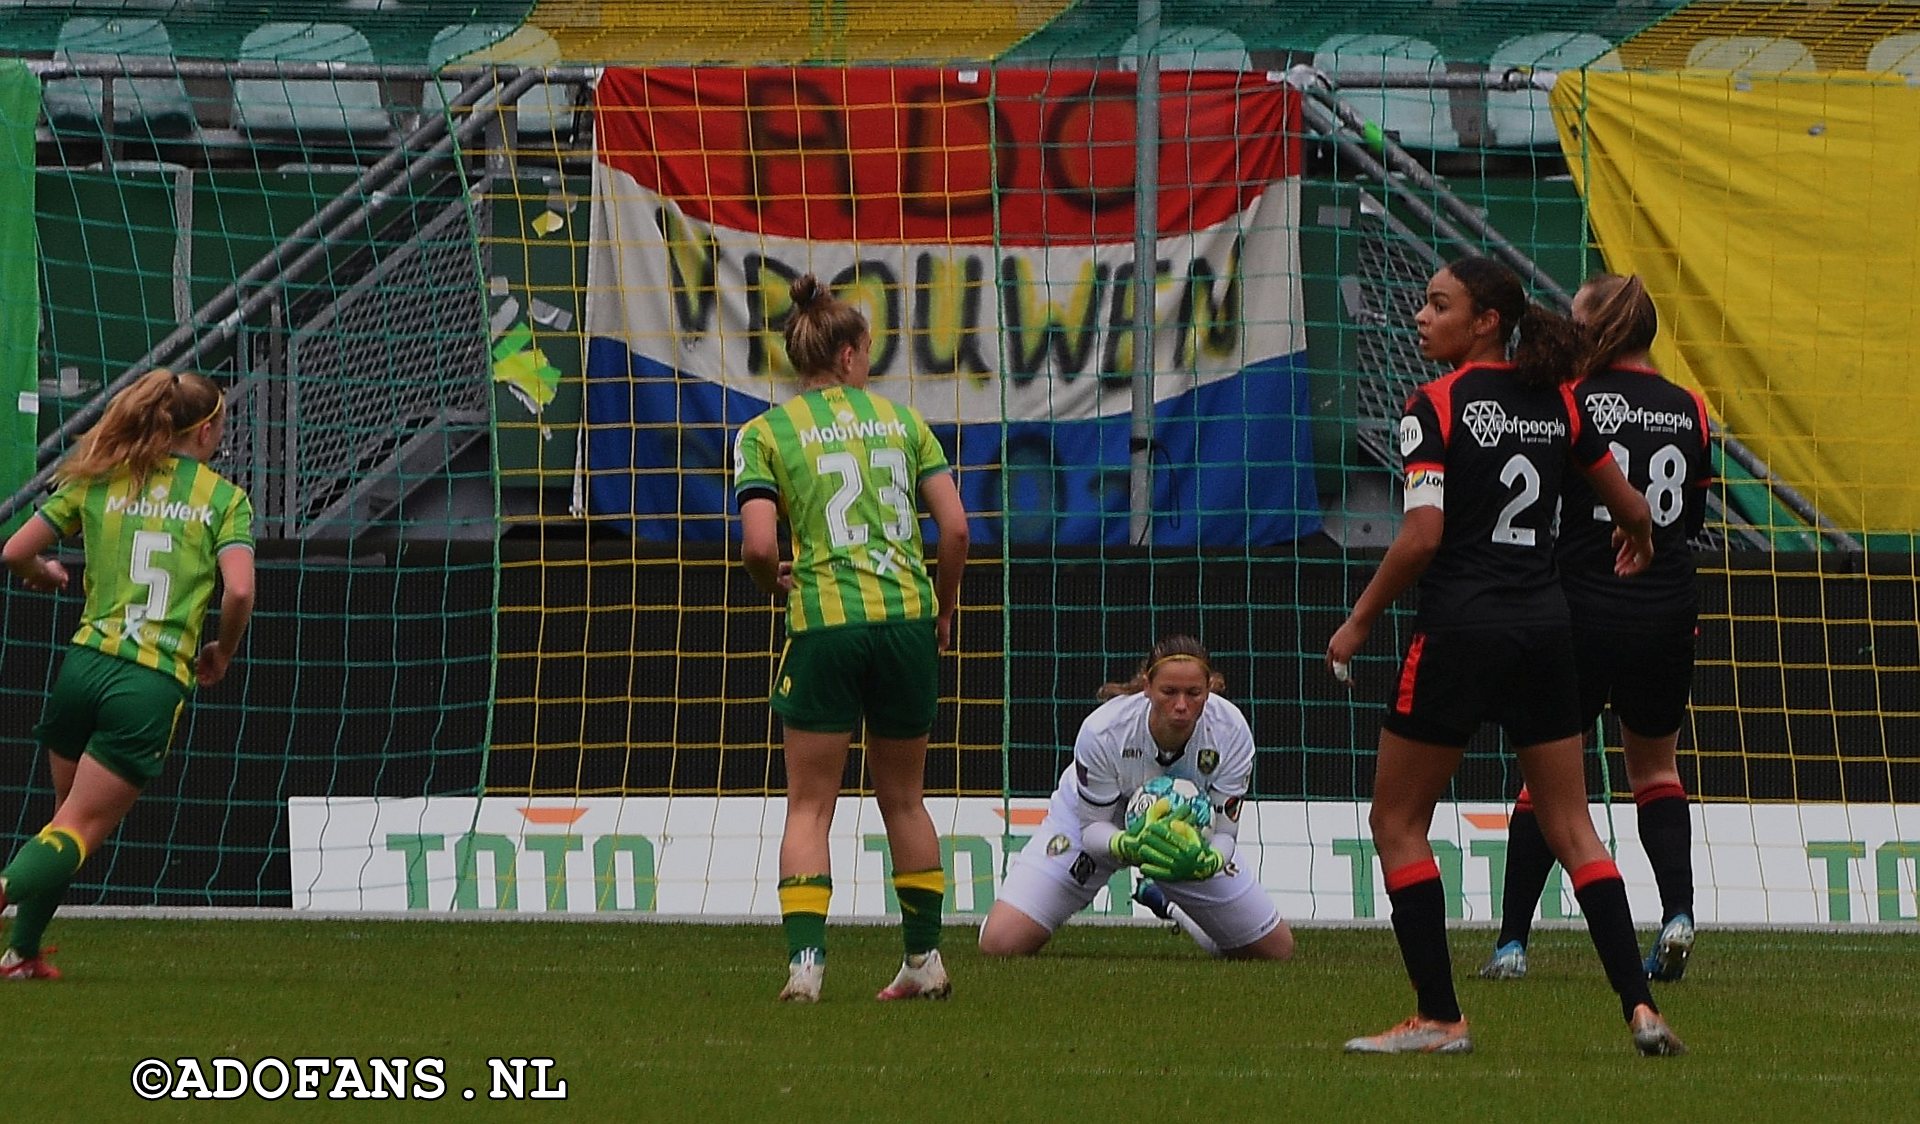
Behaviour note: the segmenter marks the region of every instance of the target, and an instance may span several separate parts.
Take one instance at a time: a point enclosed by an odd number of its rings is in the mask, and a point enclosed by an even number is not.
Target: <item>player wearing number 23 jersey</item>
[[[735,496],[741,502],[760,494],[781,503],[791,536],[793,588],[788,599],[788,631],[793,634],[840,626],[931,620],[936,614],[934,591],[927,571],[915,497],[924,478],[949,470],[947,458],[919,412],[858,387],[835,385],[805,391],[747,423],[736,437]]]
[[[880,999],[945,998],[951,987],[938,951],[945,883],[937,837],[924,807],[925,754],[938,700],[938,653],[949,645],[969,543],[966,516],[945,455],[918,412],[866,390],[872,374],[872,335],[864,315],[808,274],[794,280],[783,342],[800,384],[798,394],[744,425],[735,443],[734,469],[744,568],[761,591],[787,599],[788,642],[775,675],[770,707],[782,720],[787,793],[778,889],[789,956],[789,978],[779,997],[786,1002],[817,1002],[825,971],[827,914],[831,893],[829,834],[853,731],[864,727],[867,766],[887,832],[902,923],[904,957],[898,976],[877,995]],[[938,531],[938,568],[930,581],[918,515],[922,500]],[[777,528],[785,518],[792,558],[782,562]]]

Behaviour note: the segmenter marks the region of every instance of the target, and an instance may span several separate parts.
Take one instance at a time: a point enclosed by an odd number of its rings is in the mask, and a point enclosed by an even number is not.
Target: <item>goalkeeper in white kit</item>
[[[1119,867],[1136,866],[1162,896],[1172,916],[1208,951],[1233,958],[1285,960],[1294,952],[1293,934],[1256,878],[1233,863],[1239,814],[1251,780],[1255,744],[1243,714],[1219,692],[1223,684],[1205,648],[1189,636],[1171,636],[1158,642],[1129,683],[1107,685],[1100,694],[1107,700],[1081,723],[1072,764],[1063,773],[1043,824],[1015,861],[980,931],[980,952],[993,957],[1038,953],[1061,923],[1087,906]],[[1202,798],[1193,808],[1177,798],[1142,802],[1129,826],[1129,797],[1161,776],[1191,782]]]

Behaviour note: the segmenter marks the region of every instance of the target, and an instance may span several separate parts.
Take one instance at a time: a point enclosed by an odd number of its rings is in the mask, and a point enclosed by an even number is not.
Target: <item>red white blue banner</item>
[[[1136,249],[1135,75],[1053,71],[680,69],[607,71],[596,95],[595,201],[589,268],[585,491],[589,513],[660,540],[718,539],[726,533],[728,448],[738,427],[794,391],[780,332],[792,278],[811,271],[865,311],[873,328],[873,388],[923,411],[955,462],[977,540],[1069,544],[1126,542]],[[1319,529],[1312,481],[1298,261],[1298,109],[1289,87],[1256,74],[1163,74],[1154,299],[1153,542],[1163,545],[1268,545]]]

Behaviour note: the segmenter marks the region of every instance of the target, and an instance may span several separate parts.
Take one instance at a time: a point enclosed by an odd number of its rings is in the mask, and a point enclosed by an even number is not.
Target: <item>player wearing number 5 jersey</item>
[[[83,619],[57,675],[35,736],[48,753],[56,807],[51,821],[0,870],[0,903],[19,907],[0,964],[0,979],[59,978],[42,953],[41,937],[77,868],[113,831],[166,758],[177,722],[192,686],[211,687],[223,678],[252,613],[254,575],[251,507],[245,493],[208,466],[222,437],[224,398],[216,385],[200,375],[152,371],[116,395],[102,417],[55,474],[58,490],[4,545],[4,563],[31,589],[65,588],[69,578],[63,564],[42,555],[60,539],[81,534],[85,558]],[[199,648],[202,625],[217,579],[224,585],[218,639]]]
[[[1424,356],[1455,365],[1453,372],[1419,388],[1409,401],[1398,432],[1406,471],[1404,520],[1379,569],[1327,646],[1327,662],[1336,669],[1348,664],[1388,605],[1417,580],[1421,598],[1412,636],[1382,722],[1370,823],[1392,909],[1393,928],[1416,995],[1416,1015],[1382,1034],[1349,1040],[1347,1050],[1360,1053],[1465,1052],[1473,1048],[1452,982],[1440,871],[1428,840],[1434,809],[1456,773],[1469,739],[1484,720],[1501,724],[1535,797],[1543,833],[1572,878],[1597,951],[1642,1053],[1679,1053],[1680,1045],[1656,1009],[1640,966],[1624,885],[1588,814],[1569,614],[1554,569],[1552,519],[1569,461],[1587,475],[1619,525],[1615,566],[1624,575],[1644,570],[1651,553],[1649,506],[1628,484],[1561,384],[1578,373],[1588,357],[1581,334],[1567,321],[1530,303],[1513,272],[1485,258],[1463,258],[1434,274],[1415,322]],[[1518,335],[1512,361],[1506,359],[1508,341]]]
[[[968,544],[966,516],[945,455],[918,412],[868,391],[871,338],[863,315],[832,296],[809,273],[792,284],[793,311],[785,330],[788,356],[802,380],[800,393],[745,425],[736,439],[734,488],[741,514],[743,562],[760,589],[787,595],[788,644],[776,673],[771,707],[783,719],[788,796],[780,859],[779,895],[789,954],[789,979],[781,1000],[817,1002],[825,968],[825,920],[831,894],[828,837],[854,729],[864,724],[867,762],[888,838],[906,953],[896,978],[877,998],[944,998],[951,988],[938,951],[945,881],[936,834],[923,802],[925,756],[937,700],[937,654],[948,646]],[[932,579],[926,569],[916,496],[938,529],[938,567]],[[792,561],[780,561],[778,524],[783,515],[790,533]]]
[[[1639,278],[1600,274],[1577,292],[1572,313],[1591,339],[1596,370],[1571,389],[1588,425],[1604,439],[1627,479],[1648,500],[1653,526],[1655,558],[1645,573],[1622,579],[1611,568],[1611,516],[1582,478],[1571,474],[1565,483],[1556,556],[1571,613],[1584,726],[1589,730],[1609,703],[1621,722],[1628,779],[1638,810],[1639,834],[1653,868],[1662,903],[1662,930],[1643,966],[1652,979],[1675,980],[1683,974],[1694,940],[1690,818],[1676,759],[1677,734],[1685,718],[1693,668],[1698,598],[1690,539],[1702,528],[1711,470],[1707,411],[1700,396],[1665,380],[1649,364],[1649,350],[1658,329],[1655,308]],[[1494,955],[1480,971],[1487,978],[1524,977],[1531,920],[1554,861],[1539,828],[1528,790],[1523,789],[1510,823],[1501,930]]]

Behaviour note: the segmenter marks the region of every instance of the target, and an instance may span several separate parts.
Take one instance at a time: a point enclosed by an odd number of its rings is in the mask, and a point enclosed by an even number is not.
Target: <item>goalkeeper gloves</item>
[[[1206,845],[1190,825],[1180,820],[1154,822],[1143,830],[1137,844],[1138,864],[1143,874],[1152,879],[1164,881],[1204,880],[1218,874],[1224,867],[1224,859],[1220,852]]]
[[[1113,856],[1128,865],[1137,865],[1142,861],[1144,841],[1174,813],[1169,802],[1163,799],[1154,802],[1145,812],[1140,828],[1135,831],[1123,831],[1113,837],[1108,845]]]

